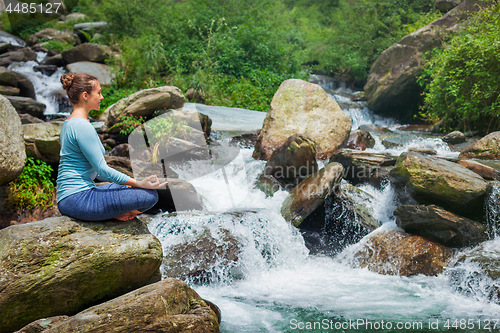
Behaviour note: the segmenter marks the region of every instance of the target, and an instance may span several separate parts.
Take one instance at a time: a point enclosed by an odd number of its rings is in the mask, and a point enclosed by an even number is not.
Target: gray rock
[[[62,57],[62,54],[56,54],[58,55],[50,56],[46,57],[42,62],[42,65],[47,66],[51,66],[62,67],[66,65],[66,63]]]
[[[85,20],[86,19],[86,15],[82,13],[76,12],[72,13],[71,13],[65,16],[65,22],[72,22],[81,20]]]
[[[239,257],[240,245],[237,239],[226,229],[221,229],[213,234],[207,227],[203,230],[196,233],[182,242],[166,249],[163,264],[165,277],[188,278],[198,281],[210,280],[214,275],[227,273],[225,274],[230,274],[231,268],[236,267]]]
[[[264,177],[273,176],[285,189],[290,190],[296,186],[308,176],[318,171],[318,165],[316,159],[316,153],[315,144],[310,139],[303,135],[296,134],[289,137],[283,145],[274,150],[266,164],[263,174]]]
[[[458,131],[454,131],[446,135],[442,138],[443,141],[449,144],[459,144],[466,141],[467,139],[465,135],[462,132]]]
[[[22,129],[24,133],[24,138],[26,149],[27,156],[31,156],[49,163],[58,163],[60,158],[59,154],[60,152],[60,135],[63,122],[53,122],[35,123],[22,125]]]
[[[340,191],[337,196],[341,200],[344,207],[348,210],[354,213],[354,220],[359,224],[371,231],[377,229],[381,224],[375,219],[373,210],[367,206],[366,203],[375,201],[375,198],[369,194],[350,184],[344,181],[340,186]]]
[[[40,65],[38,66],[34,66],[33,70],[36,72],[40,72],[45,75],[50,76],[56,72],[57,70],[57,66],[55,65]]]
[[[463,247],[477,244],[487,239],[486,227],[478,222],[462,217],[456,215],[436,206],[400,205],[394,212],[397,225],[409,233],[419,235],[449,247]]]
[[[12,52],[7,52],[0,55],[0,60],[5,61],[16,62],[20,62],[24,61],[25,55],[22,51],[10,51]]]
[[[309,176],[293,189],[283,203],[281,209],[281,213],[283,217],[297,227],[301,224],[304,219],[323,203],[328,196],[337,192],[344,170],[341,164],[337,163],[330,163],[317,172]]]
[[[376,113],[389,115],[403,121],[412,120],[422,101],[422,89],[417,83],[417,79],[421,73],[424,64],[423,53],[443,46],[443,37],[454,33],[462,23],[480,8],[476,0],[466,0],[440,18],[404,37],[396,43],[381,53],[372,66],[364,89],[370,110]]]
[[[150,233],[145,225],[137,219],[124,222],[110,222],[94,223],[77,221],[65,216],[61,216],[27,224],[14,225],[0,231],[0,331],[9,332],[20,328],[34,320],[47,317],[75,313],[104,300],[119,296],[149,283],[158,276],[162,257],[162,248],[160,242]]]
[[[73,45],[77,42],[73,34],[68,32],[58,30],[51,28],[46,28],[32,35],[28,39],[28,44],[31,45],[38,43],[38,41],[45,38],[47,39],[61,42],[65,44]]]
[[[19,115],[9,101],[4,96],[0,95],[0,185],[5,185],[19,176],[24,168],[26,161],[26,154],[24,146],[23,131]]]
[[[462,2],[462,0],[436,0],[435,3],[435,8],[442,12],[443,13],[445,13],[449,11],[454,8]]]
[[[98,78],[99,82],[102,86],[111,85],[112,81],[112,77],[113,77],[109,68],[107,65],[87,61],[78,62],[72,63],[66,66],[66,68],[69,72],[74,74],[81,73],[85,73],[94,76]]]
[[[31,98],[18,96],[6,96],[6,97],[14,107],[19,114],[27,113],[35,117],[41,118],[46,108],[46,105],[35,100]]]
[[[19,95],[24,97],[28,97],[36,100],[36,96],[33,84],[27,77],[19,73],[17,73],[9,69],[0,67],[0,85],[14,87],[19,89]]]
[[[373,148],[375,144],[375,141],[369,132],[364,132],[361,130],[357,130],[353,133],[351,133],[347,142],[346,147],[350,149],[363,150],[367,149],[368,148]]]
[[[121,115],[125,115],[125,110],[130,107],[136,109],[146,101],[144,98],[150,95],[154,95],[162,93],[170,94],[170,99],[162,104],[161,108],[167,109],[177,109],[182,108],[185,102],[185,97],[177,87],[169,86],[163,86],[163,87],[141,90],[127,97],[120,100],[106,109],[99,119],[99,120],[107,123],[109,127],[118,122]],[[199,125],[199,118],[198,123]]]
[[[458,158],[462,158],[489,159],[496,160],[500,159],[500,131],[496,131],[498,132],[493,132],[487,135],[476,142],[471,144],[462,150]]]
[[[28,114],[19,114],[20,119],[22,124],[40,123],[41,123],[45,122],[43,120]]]
[[[392,176],[406,181],[413,197],[417,200],[423,203],[430,203],[439,205],[454,212],[460,213],[463,211],[472,211],[474,207],[482,207],[482,203],[486,192],[491,187],[480,176],[466,168],[455,163],[451,162],[435,157],[426,156],[413,152],[408,152],[400,155],[394,168],[391,172]]]
[[[328,96],[320,86],[304,81],[296,79],[290,79],[282,83],[274,96],[258,137],[253,155],[257,159],[267,160],[275,149],[286,141],[291,135],[298,134],[304,135],[316,143],[316,157],[320,159],[328,159],[348,138],[352,123],[350,117],[345,114],[334,100]]]
[[[117,298],[83,311],[71,317],[61,316],[40,319],[28,325],[19,331],[24,333],[45,332],[59,333],[82,332],[139,332],[143,331],[156,332],[187,332],[219,333],[218,317],[221,311],[212,303],[203,299],[183,281],[172,279],[166,279],[144,287]]]
[[[67,49],[62,52],[62,57],[65,62],[69,64],[77,62],[87,61],[97,63],[104,63],[106,59],[108,59],[111,53],[111,49],[105,45],[99,45],[91,43],[85,43],[74,47],[70,49]]]

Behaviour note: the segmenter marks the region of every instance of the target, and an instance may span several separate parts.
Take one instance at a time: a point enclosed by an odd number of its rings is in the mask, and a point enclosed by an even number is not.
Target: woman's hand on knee
[[[132,178],[127,181],[124,185],[129,185],[140,188],[149,189],[154,189],[162,187],[168,184],[168,182],[160,183],[158,178],[156,175],[152,175],[150,176],[138,181]]]

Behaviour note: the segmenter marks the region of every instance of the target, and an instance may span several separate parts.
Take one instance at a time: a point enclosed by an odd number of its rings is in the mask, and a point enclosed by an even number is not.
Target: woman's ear
[[[84,91],[82,94],[82,98],[84,102],[85,101],[86,103],[87,99],[88,101],[89,95],[88,93]]]

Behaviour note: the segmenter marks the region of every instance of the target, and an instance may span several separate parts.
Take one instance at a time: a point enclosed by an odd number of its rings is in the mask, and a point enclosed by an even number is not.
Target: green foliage
[[[51,179],[52,167],[46,164],[45,162],[29,157],[24,168],[22,173],[13,181],[9,183],[9,193],[7,199],[7,204],[11,209],[20,211],[27,210],[31,210],[38,206],[42,208],[43,211],[52,206],[55,191],[55,187]]]
[[[144,118],[142,117],[135,117],[131,115],[122,115],[120,118],[121,122],[120,122],[119,126],[121,129],[119,133],[120,134],[124,135],[128,135],[133,132],[136,127],[144,123]]]
[[[476,129],[487,133],[500,128],[500,75],[500,18],[500,7],[495,1],[492,6],[482,10],[472,19],[470,24],[460,34],[453,38],[443,51],[435,54],[427,65],[421,80],[430,80],[425,96],[424,110],[439,118],[446,120],[447,125],[465,130]]]
[[[151,131],[152,137],[148,139],[150,139],[150,145],[153,146],[152,151],[151,162],[156,163],[158,162],[159,152],[160,148],[163,147],[168,151],[169,144],[172,137],[180,137],[186,139],[185,135],[191,131],[186,122],[177,120],[175,117],[168,117],[160,116],[153,119],[149,121],[147,125]]]
[[[60,52],[73,47],[74,46],[60,41],[52,40],[51,40],[44,38],[38,42],[42,43],[40,42],[45,42],[47,43],[43,46],[47,49],[50,50],[56,50]]]

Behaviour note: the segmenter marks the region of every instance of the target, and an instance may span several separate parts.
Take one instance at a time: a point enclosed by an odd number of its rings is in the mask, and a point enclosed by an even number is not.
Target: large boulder
[[[219,275],[230,274],[232,269],[237,265],[241,246],[236,238],[226,229],[220,229],[212,233],[210,229],[206,228],[205,229],[190,236],[186,236],[182,242],[165,249],[165,256],[163,262],[163,271],[165,276],[179,278],[190,278],[196,281],[207,281]]]
[[[33,116],[38,118],[42,118],[45,110],[46,109],[46,105],[28,97],[14,96],[6,96],[9,101],[19,114],[29,114]]]
[[[62,53],[62,57],[65,62],[69,64],[77,62],[87,61],[91,62],[100,63],[104,63],[109,57],[112,52],[110,48],[105,45],[101,45],[90,43],[85,43],[63,51]]]
[[[393,213],[396,218],[397,225],[409,233],[419,235],[449,247],[463,247],[477,244],[487,239],[487,231],[485,226],[478,222],[462,217],[456,215],[436,206],[401,205]]]
[[[74,45],[79,43],[79,39],[72,33],[64,31],[57,30],[52,28],[46,28],[28,37],[28,44],[31,45],[37,44],[41,39],[47,39],[51,40],[58,41],[64,44]]]
[[[454,145],[455,144],[459,144],[467,141],[467,139],[465,135],[462,132],[458,131],[454,131],[444,136],[442,139],[446,143]]]
[[[348,138],[352,124],[349,116],[343,112],[337,103],[331,98],[326,93],[319,85],[296,79],[292,79],[283,82],[274,96],[258,137],[253,155],[257,159],[267,160],[275,149],[283,144],[291,135],[298,134],[305,135],[316,144],[316,157],[320,159],[328,159]]]
[[[296,186],[308,176],[318,170],[318,165],[316,159],[316,151],[314,143],[306,137],[299,134],[295,134],[288,138],[285,143],[274,151],[266,164],[261,178],[273,177],[284,189],[290,190]]]
[[[423,54],[430,50],[443,47],[444,37],[456,31],[471,14],[480,8],[475,0],[465,0],[465,1],[440,18],[404,37],[396,43],[381,53],[372,66],[364,89],[369,108],[376,113],[387,115],[406,121],[413,121],[413,114],[418,111],[418,107],[422,102],[422,88],[418,85],[417,80],[421,73],[424,63]]]
[[[426,156],[413,152],[408,152],[400,155],[394,168],[390,174],[397,179],[402,179],[407,182],[409,189],[415,199],[423,203],[427,203],[436,204],[450,210],[458,213],[470,211],[479,205],[482,207],[482,201],[486,192],[491,187],[480,176],[466,168],[454,163],[435,157]]]
[[[36,94],[32,82],[25,76],[19,73],[17,73],[11,70],[6,68],[0,67],[0,85],[14,87],[19,89],[19,95],[24,97],[28,97],[36,100]]]
[[[113,298],[145,285],[158,278],[162,255],[162,248],[160,243],[148,230],[145,224],[137,219],[124,222],[108,221],[100,223],[81,222],[64,216],[26,224],[14,225],[0,231],[0,331],[7,332],[18,329],[31,322],[40,318],[61,315],[73,315],[96,303]]]
[[[31,156],[49,163],[58,163],[60,158],[59,154],[60,152],[60,135],[63,123],[63,122],[49,122],[44,123],[35,123],[22,125],[22,129],[24,133],[24,138],[26,149],[27,156]]]
[[[339,186],[342,178],[344,169],[340,163],[330,163],[317,172],[309,176],[293,189],[283,203],[281,209],[281,214],[287,221],[292,223],[296,227],[300,226],[303,220],[324,202],[326,198],[338,191]]]
[[[148,96],[161,94],[162,98],[162,103],[156,103],[157,99],[154,100],[154,106],[158,109],[178,109],[183,107],[185,102],[185,98],[181,91],[177,87],[169,86],[164,86],[160,87],[142,90],[141,90],[127,97],[120,100],[106,109],[99,119],[99,120],[107,123],[109,127],[120,121],[120,116],[127,115],[127,110],[133,110],[138,112],[139,106],[141,106],[150,110],[151,109],[146,102]],[[155,111],[154,109],[151,113]]]
[[[83,61],[79,62],[75,62],[67,65],[66,68],[68,72],[74,74],[83,73],[95,76],[99,81],[102,86],[106,86],[111,85],[113,77],[111,71],[107,65],[88,61]],[[53,58],[58,57],[57,55]]]
[[[19,95],[20,91],[20,89],[15,87],[7,86],[0,85],[0,95],[16,96]]]
[[[500,130],[489,134],[482,138],[476,142],[471,144],[462,150],[458,158],[492,159],[496,160],[500,159]]]
[[[169,212],[192,210],[203,210],[203,200],[200,194],[196,190],[192,184],[186,181],[179,179],[172,179],[168,178],[168,184],[165,188],[157,189],[159,200],[147,213],[152,214],[168,211]]]
[[[166,279],[160,282],[146,286],[114,299],[87,309],[71,317],[62,316],[40,319],[28,325],[19,331],[24,333],[47,332],[58,333],[83,332],[170,332],[215,333],[219,332],[218,317],[211,308],[208,301],[203,300],[197,293],[184,282],[176,279]]]
[[[355,267],[365,267],[380,274],[408,276],[420,274],[433,276],[441,273],[451,257],[451,251],[446,247],[442,245],[431,241],[422,237],[392,230],[378,230],[365,237],[356,247],[354,257],[351,264]]]
[[[483,164],[476,161],[470,160],[459,160],[457,163],[462,166],[474,172],[483,178],[489,180],[500,180],[500,171],[489,166]]]
[[[10,103],[4,96],[0,95],[0,186],[8,183],[21,174],[26,162],[26,153],[24,145],[22,124],[19,115]]]

